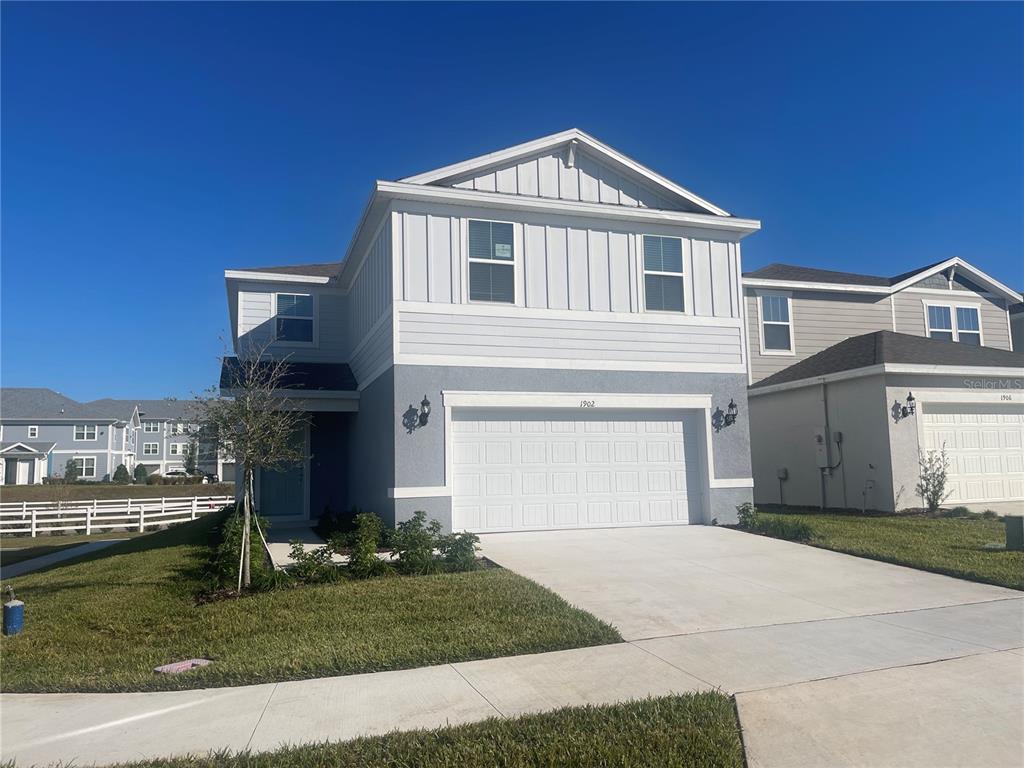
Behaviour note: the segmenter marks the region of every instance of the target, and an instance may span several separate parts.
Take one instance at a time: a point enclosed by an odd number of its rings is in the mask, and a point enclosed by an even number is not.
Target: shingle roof
[[[333,391],[350,392],[357,390],[357,383],[349,365],[341,363],[316,363],[297,362],[289,363],[282,389],[301,391]],[[230,390],[237,385],[241,369],[237,357],[228,357],[223,359],[220,380],[221,390]]]
[[[90,402],[86,405],[94,406],[109,412],[114,412],[124,414],[123,419],[130,418],[134,408],[138,406],[144,420],[171,420],[182,419],[187,416],[192,405],[192,401],[188,400],[167,399],[147,400],[115,399],[108,398]]]
[[[1017,303],[1009,306],[1009,314],[1014,315],[1024,313],[1024,303]]]
[[[885,277],[819,269],[779,263],[773,263],[752,272],[743,273],[743,276],[758,279],[856,285],[890,287],[943,262],[939,261],[892,277]]]
[[[270,273],[333,278],[339,274],[342,266],[342,262],[331,262],[327,263],[262,267],[244,268],[239,271]]]
[[[130,411],[125,413],[100,407],[93,403],[80,403],[48,388],[35,388],[5,387],[0,390],[0,419],[69,420],[73,419],[96,420],[126,420],[130,415]]]
[[[43,455],[48,454],[56,445],[55,441],[42,442],[34,441],[4,441],[0,443],[0,453],[14,446],[25,446],[29,451],[20,450],[11,453],[24,455],[28,453],[33,453]]]
[[[807,379],[885,363],[949,366],[1003,367],[1019,368],[1024,375],[1024,354],[1003,350],[886,331],[878,331],[847,339],[784,369],[752,385],[753,389]]]

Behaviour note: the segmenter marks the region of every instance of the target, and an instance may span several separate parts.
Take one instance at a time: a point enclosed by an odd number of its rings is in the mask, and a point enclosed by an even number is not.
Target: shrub
[[[994,511],[989,509],[985,509],[981,514],[982,518],[988,520],[996,519],[1000,516]]]
[[[288,570],[288,574],[299,582],[307,584],[321,583],[335,580],[340,573],[340,567],[331,559],[335,549],[330,545],[315,547],[307,552],[303,543],[298,540],[291,540],[290,554],[293,564]]]
[[[224,509],[224,520],[215,530],[214,544],[207,568],[208,573],[216,588],[233,590],[237,588],[240,560],[241,544],[244,522],[243,514],[233,504]],[[257,517],[253,515],[250,539],[250,570],[252,578],[252,589],[256,591],[265,591],[281,584],[282,577],[267,560],[257,524]],[[268,529],[269,523],[261,517],[258,521],[264,532]]]
[[[148,473],[146,467],[142,464],[137,464],[134,469],[134,474],[133,474],[135,483],[139,484],[146,483]]]
[[[155,472],[148,475],[145,480],[146,484],[151,485],[158,485],[162,484],[162,478],[161,474]]]
[[[758,519],[758,511],[751,502],[746,502],[736,508],[738,516],[738,527],[745,529],[751,529],[756,526]]]
[[[76,463],[75,463],[74,459],[68,459],[65,465],[64,479],[65,483],[75,483],[79,478],[80,473]]]
[[[440,570],[440,562],[434,551],[441,541],[441,527],[439,522],[435,520],[427,522],[426,513],[422,511],[416,511],[411,519],[399,523],[396,530],[391,537],[391,542],[398,559],[398,568],[403,573],[413,575],[435,573]]]
[[[127,484],[131,482],[131,477],[125,465],[120,463],[115,470],[113,477],[113,482],[119,484]]]
[[[916,493],[921,497],[929,513],[934,514],[949,495],[946,489],[949,460],[944,446],[940,451],[930,451],[926,454],[919,452],[919,480],[915,488]]]
[[[383,521],[377,516],[371,513],[356,514],[354,519],[355,529],[347,538],[349,549],[349,571],[355,578],[366,578],[383,575],[392,570],[391,565],[377,556],[377,551],[383,539]],[[336,534],[332,541],[336,541],[341,534]]]
[[[476,555],[479,538],[476,534],[468,532],[461,532],[441,537],[439,544],[439,549],[448,571],[460,572],[474,570],[478,566]]]

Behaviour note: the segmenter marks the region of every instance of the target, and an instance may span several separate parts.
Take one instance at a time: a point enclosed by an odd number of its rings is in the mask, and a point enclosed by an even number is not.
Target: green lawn
[[[15,537],[7,536],[0,538],[0,565],[11,565],[15,563],[49,554],[74,546],[90,542],[111,539],[126,539],[149,534],[141,534],[137,532],[107,532],[90,535],[78,534],[61,536],[52,534],[33,537]]]
[[[502,569],[417,577],[397,577],[286,589],[235,599],[197,605],[210,530],[219,519],[217,515],[115,545],[75,563],[11,580],[25,604],[25,630],[18,636],[0,638],[4,692],[109,691],[172,689],[248,684],[393,669],[618,642],[622,639],[614,629],[529,580]],[[213,665],[179,675],[156,675],[153,666],[193,657],[213,658]]]
[[[1024,553],[985,548],[987,543],[1005,543],[1005,527],[1001,520],[958,518],[931,518],[920,516],[866,516],[850,514],[822,514],[793,511],[779,512],[760,511],[765,518],[797,519],[811,526],[813,534],[810,545],[986,583],[1024,590]]]
[[[61,499],[77,500],[143,498],[175,498],[197,496],[207,496],[234,495],[234,483],[179,485],[124,485],[89,483],[81,483],[68,487],[63,487],[58,491],[55,486],[43,485],[3,486],[0,492],[0,502],[43,502]]]
[[[296,747],[260,754],[219,755],[133,763],[133,768],[307,768],[353,768],[365,766],[388,766],[392,768],[521,768],[573,766],[579,768],[657,766],[667,768],[742,768],[744,764],[743,746],[733,704],[730,698],[716,693],[697,693],[602,707],[577,707],[507,720],[495,719],[473,724],[358,739],[349,742]]]

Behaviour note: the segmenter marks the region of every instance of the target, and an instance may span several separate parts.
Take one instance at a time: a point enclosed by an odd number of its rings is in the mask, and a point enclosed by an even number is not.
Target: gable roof
[[[847,339],[788,367],[752,385],[751,390],[884,364],[902,364],[936,366],[1016,368],[1024,375],[1024,354],[997,349],[886,331],[877,331]]]
[[[132,414],[118,412],[90,403],[81,403],[48,388],[26,387],[5,387],[0,390],[0,419],[7,420],[70,421],[76,419],[95,421],[115,421],[126,420]]]
[[[559,147],[565,147],[567,160],[571,160],[578,148],[584,148],[588,153],[617,170],[625,171],[648,187],[663,195],[682,201],[704,213],[725,217],[731,214],[584,132],[575,128],[567,130],[439,168],[434,170],[400,179],[402,183],[426,185],[443,184],[471,174],[500,166],[522,158]]]
[[[191,400],[165,399],[137,400],[107,398],[91,402],[87,404],[110,412],[125,413],[125,420],[130,417],[136,407],[138,407],[141,419],[149,421],[186,419],[193,404]]]
[[[326,283],[340,274],[342,262],[335,262],[308,264],[242,268],[226,270],[225,275],[230,278],[261,280],[276,280],[284,282],[299,282]]]
[[[56,445],[56,441],[4,441],[0,443],[0,454],[11,453],[20,456],[46,456]]]
[[[890,277],[877,276],[819,269],[782,263],[773,263],[752,272],[743,273],[744,284],[769,286],[776,282],[780,287],[793,284],[797,287],[832,286],[845,290],[891,294],[908,287],[932,275],[954,269],[957,274],[967,273],[975,281],[1012,302],[1022,302],[1021,295],[959,257],[953,257]]]

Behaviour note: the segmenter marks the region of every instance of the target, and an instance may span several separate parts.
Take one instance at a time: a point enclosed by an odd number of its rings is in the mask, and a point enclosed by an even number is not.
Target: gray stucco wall
[[[436,487],[444,485],[445,437],[441,394],[443,390],[601,393],[712,394],[714,405],[724,409],[732,398],[739,406],[740,416],[736,424],[712,436],[716,478],[747,478],[751,476],[746,389],[746,377],[742,374],[693,374],[658,372],[551,370],[467,367],[395,366],[393,370],[394,401],[393,430],[395,487]],[[395,520],[402,521],[421,508],[450,528],[452,499],[441,497],[398,499],[394,504]],[[733,499],[750,500],[750,489],[712,489],[702,523],[717,516],[720,523],[729,522],[729,516],[735,514]],[[418,408],[424,395],[432,402],[432,415],[428,425],[410,432],[404,424],[403,415]],[[365,400],[361,400],[359,417],[364,415]]]
[[[395,486],[395,430],[393,426],[396,410],[394,392],[394,368],[375,379],[366,389],[360,391],[359,412],[350,416],[350,427],[347,431],[349,491],[347,495],[347,505],[377,514],[389,525],[395,524],[394,503],[388,496],[388,490]]]

